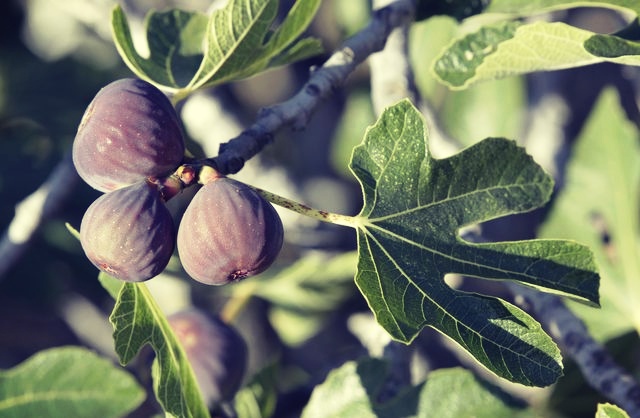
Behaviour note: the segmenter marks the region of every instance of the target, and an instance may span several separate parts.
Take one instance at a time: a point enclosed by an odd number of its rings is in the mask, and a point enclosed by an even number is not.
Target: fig
[[[246,369],[248,353],[246,343],[237,331],[217,318],[196,309],[190,309],[172,314],[167,317],[168,322],[182,346],[191,365],[204,400],[210,406],[232,398],[241,385]]]
[[[100,191],[105,192],[129,185],[148,177],[157,177],[169,174],[179,166],[183,159],[185,148],[181,127],[176,111],[167,97],[158,89],[149,83],[139,79],[126,78],[118,80],[107,85],[100,90],[89,105],[80,123],[72,148],[73,161],[78,173],[87,184]]]
[[[184,269],[191,277],[200,282],[211,285],[222,285],[261,273],[274,262],[283,244],[283,226],[279,216],[273,206],[254,190],[245,184],[226,177],[212,179],[197,192],[185,211],[178,229],[177,242],[178,252]]]
[[[142,181],[133,185],[118,189],[101,196],[89,206],[82,219],[80,229],[80,239],[82,247],[87,257],[96,267],[112,276],[125,281],[134,282],[147,280],[161,273],[167,265],[175,247],[175,228],[171,214],[165,205],[156,186],[146,181]]]

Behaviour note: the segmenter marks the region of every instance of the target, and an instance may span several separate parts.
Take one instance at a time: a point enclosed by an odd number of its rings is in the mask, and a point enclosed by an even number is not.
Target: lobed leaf
[[[155,301],[143,283],[125,283],[121,289],[110,319],[114,327],[114,335],[115,349],[123,365],[128,364],[146,344],[150,344],[156,354],[156,362],[154,366],[154,389],[157,398],[165,411],[177,417],[209,417],[208,409],[203,400],[192,370],[185,353]]]
[[[577,28],[561,22],[538,22],[527,24],[515,21],[507,21],[486,26],[455,41],[441,53],[434,63],[434,72],[441,82],[453,89],[464,89],[478,82],[533,72],[564,69],[604,62],[611,62],[629,65],[640,65],[640,43],[612,35],[604,35]]]
[[[627,119],[616,92],[612,87],[602,93],[574,146],[571,159],[568,164],[565,184],[539,233],[540,237],[555,237],[579,240],[592,248],[603,278],[601,287],[602,309],[594,312],[577,304],[570,305],[585,321],[594,337],[602,341],[621,335],[632,330],[640,331],[640,284],[637,279],[640,275],[640,243],[637,238],[640,230],[638,191],[640,186],[640,151],[638,130],[634,124]]]
[[[587,247],[571,241],[545,240],[475,244],[464,241],[459,235],[459,228],[498,217],[531,210],[544,204],[552,193],[553,181],[515,142],[497,138],[486,139],[449,158],[439,160],[432,158],[428,151],[423,119],[417,110],[406,100],[386,110],[375,125],[368,130],[362,143],[354,149],[351,168],[363,188],[364,205],[357,219],[359,261],[355,281],[379,322],[398,341],[409,342],[426,326],[432,326],[457,342],[485,366],[500,376],[522,384],[544,386],[553,383],[561,374],[560,354],[557,347],[536,321],[516,307],[500,299],[453,290],[444,282],[447,273],[498,280],[512,280],[538,289],[570,297],[597,306],[599,277],[591,253]]]
[[[145,398],[144,390],[129,373],[117,367],[107,360],[86,349],[68,346],[42,350],[12,369],[0,372],[0,417],[46,417],[63,416],[69,418],[95,416],[107,418],[124,416],[139,406]]]

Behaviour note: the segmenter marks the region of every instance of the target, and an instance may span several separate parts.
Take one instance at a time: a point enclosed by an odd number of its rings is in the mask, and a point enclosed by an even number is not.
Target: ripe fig
[[[213,285],[221,285],[263,272],[274,262],[282,246],[283,240],[283,225],[273,206],[249,186],[229,178],[224,177],[213,180],[203,186],[196,194],[185,211],[178,230],[177,245],[180,259],[185,270],[192,278],[203,283]]]
[[[156,177],[169,174],[182,162],[185,150],[184,140],[178,116],[169,99],[157,88],[144,80],[127,78],[115,81],[101,89],[87,108],[79,126],[72,148],[73,161],[77,171],[84,181],[97,190],[105,192],[129,185],[148,177]]]
[[[175,229],[172,217],[161,198],[160,193],[154,184],[144,181],[102,195],[89,206],[82,219],[80,230],[80,241],[85,254],[94,265],[111,276],[130,282],[135,282],[147,280],[161,273],[167,265],[175,247]]]
[[[202,395],[206,403],[211,406],[225,400],[231,399],[241,385],[246,369],[248,353],[246,343],[237,331],[217,318],[208,315],[196,309],[190,309],[167,316],[168,321],[177,338],[180,342],[192,367]]]

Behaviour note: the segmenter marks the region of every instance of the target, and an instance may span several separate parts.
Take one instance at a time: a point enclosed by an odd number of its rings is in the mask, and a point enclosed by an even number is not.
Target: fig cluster
[[[173,218],[165,203],[168,194],[163,193],[164,181],[184,163],[185,146],[179,119],[172,104],[164,94],[150,83],[137,79],[122,79],[107,85],[96,95],[83,116],[73,146],[73,162],[80,176],[93,188],[105,192],[85,211],[80,228],[80,241],[85,254],[97,268],[116,278],[131,282],[145,281],[161,273],[166,267],[176,247],[185,271],[197,281],[211,285],[221,285],[255,275],[265,270],[275,261],[283,242],[283,225],[273,206],[251,187],[223,176],[207,176],[207,181],[195,195],[186,210],[177,229],[174,224]]]
[[[172,314],[167,317],[168,322],[185,352],[194,372],[200,390],[206,403],[211,406],[223,401],[231,399],[240,387],[246,370],[248,355],[247,347],[244,340],[236,330],[219,319],[196,309],[191,309]]]

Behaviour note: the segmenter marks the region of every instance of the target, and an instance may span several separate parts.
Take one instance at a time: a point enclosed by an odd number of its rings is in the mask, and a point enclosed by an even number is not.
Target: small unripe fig
[[[161,273],[167,265],[175,247],[175,229],[172,217],[161,198],[160,193],[155,185],[144,181],[102,195],[89,206],[82,219],[80,230],[80,241],[85,254],[96,267],[112,276],[125,281],[136,282],[147,280]]]
[[[168,98],[157,88],[144,80],[127,78],[115,81],[101,89],[87,108],[79,126],[72,148],[73,161],[77,171],[84,181],[97,190],[105,192],[129,185],[149,177],[156,177],[169,174],[179,166],[184,156],[185,146],[179,119],[174,108]]]
[[[177,338],[185,351],[193,370],[201,392],[206,403],[211,406],[225,400],[231,399],[241,385],[246,368],[248,353],[246,343],[237,331],[217,318],[208,315],[196,309],[190,309],[167,316],[168,321]]]
[[[279,216],[271,204],[250,187],[232,179],[221,177],[213,180],[203,186],[196,194],[185,211],[178,230],[177,242],[178,252],[184,269],[192,278],[203,283],[213,285],[221,285],[255,275],[264,271],[274,262],[283,244],[283,226]]]

